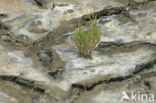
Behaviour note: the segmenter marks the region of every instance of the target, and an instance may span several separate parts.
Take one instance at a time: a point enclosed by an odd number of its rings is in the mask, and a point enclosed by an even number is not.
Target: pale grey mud
[[[156,103],[156,0],[0,0],[0,103]],[[99,43],[93,51],[92,55],[92,59],[87,59],[82,57],[78,54],[78,50],[74,42],[73,33],[78,27],[77,23],[79,22],[84,26],[88,26],[89,16],[92,16],[92,12],[96,14],[98,25],[103,33]],[[128,98],[121,99],[125,93],[130,97]],[[132,92],[137,94],[135,99],[131,97]],[[143,99],[142,95],[146,95]]]

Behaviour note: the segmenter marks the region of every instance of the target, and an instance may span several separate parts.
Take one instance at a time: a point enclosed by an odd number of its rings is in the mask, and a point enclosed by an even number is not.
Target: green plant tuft
[[[94,48],[95,48],[99,41],[101,37],[101,33],[102,34],[97,24],[97,21],[96,16],[92,15],[94,16],[90,17],[90,19],[89,26],[85,28],[82,27],[80,23],[78,23],[78,29],[75,31],[73,36],[77,47],[79,51],[79,54],[84,57],[91,57],[92,52]]]

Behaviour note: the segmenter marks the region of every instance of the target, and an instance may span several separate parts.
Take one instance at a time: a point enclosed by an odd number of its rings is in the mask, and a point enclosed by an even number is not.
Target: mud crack
[[[15,35],[12,31],[11,33],[11,27],[10,26],[5,24],[1,22],[0,23],[0,42],[4,42],[10,45],[15,46],[24,46],[22,47],[30,45],[32,42],[33,41],[29,40],[31,39],[26,36],[22,35],[17,35],[19,36]]]
[[[156,44],[148,42],[140,41],[132,41],[134,42],[129,42],[125,43],[121,42],[100,42],[98,46],[96,46],[98,47],[94,49],[97,51],[101,51],[114,50],[112,51],[117,50],[122,50],[120,49],[124,50],[122,49],[126,50],[135,49],[139,47],[152,47],[156,48]]]
[[[103,16],[108,16],[116,14],[116,15],[122,13],[124,11],[126,11],[125,7],[116,7],[112,8],[106,8],[102,10],[96,12],[88,15],[84,15],[82,18],[82,20],[89,21],[91,16],[91,18],[93,18],[93,14],[94,16],[95,14],[97,19]]]
[[[0,14],[0,19],[7,17],[7,14]]]
[[[105,78],[107,77],[101,77],[101,80],[96,81],[92,80],[91,82],[84,83],[86,82],[76,83],[72,84],[72,88],[78,88],[80,89],[89,91],[93,89],[98,85],[105,84],[107,84],[115,82],[122,82],[126,80],[128,80],[132,78],[135,78],[137,74],[139,74],[145,70],[148,70],[153,68],[156,64],[156,59],[150,61],[149,62],[136,65],[135,70],[133,73],[125,76],[112,77],[112,76]]]
[[[40,88],[40,87],[35,85],[35,81],[26,79],[16,76],[11,76],[1,75],[0,78],[0,80],[5,81],[7,81],[15,83],[21,86],[30,88],[38,92],[43,93],[45,92],[45,89],[44,88]]]
[[[32,0],[37,6],[45,8],[47,3],[47,0]]]

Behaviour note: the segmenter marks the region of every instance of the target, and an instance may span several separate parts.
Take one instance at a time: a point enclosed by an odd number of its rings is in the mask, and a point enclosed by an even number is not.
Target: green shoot
[[[75,43],[79,51],[79,54],[82,56],[87,57],[91,57],[92,52],[94,48],[95,48],[99,41],[101,37],[101,33],[102,34],[97,24],[97,20],[95,15],[93,15],[92,18],[90,16],[90,22],[88,27],[84,28],[82,27],[80,23],[78,23],[78,30],[75,31],[73,36],[75,41]]]

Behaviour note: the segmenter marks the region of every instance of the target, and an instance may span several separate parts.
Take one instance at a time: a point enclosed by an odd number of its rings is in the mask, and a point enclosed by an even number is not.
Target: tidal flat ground
[[[156,103],[156,0],[0,0],[0,103]],[[79,22],[83,27],[87,27],[90,20],[89,18],[92,14],[96,14],[97,22],[102,34],[99,42],[92,52],[92,58],[90,59],[84,58],[79,55],[73,36],[74,32],[78,27],[77,23]]]

